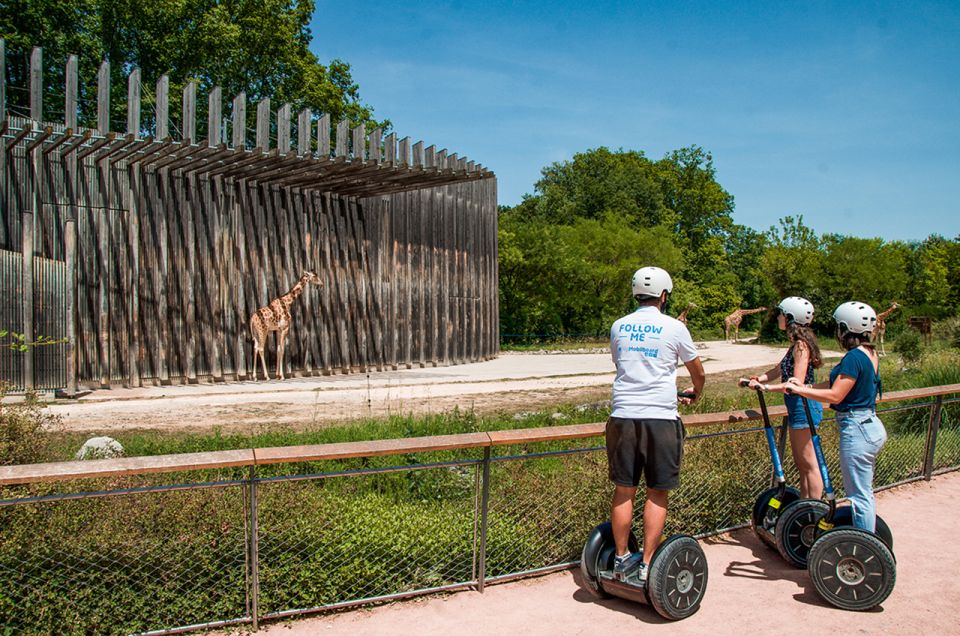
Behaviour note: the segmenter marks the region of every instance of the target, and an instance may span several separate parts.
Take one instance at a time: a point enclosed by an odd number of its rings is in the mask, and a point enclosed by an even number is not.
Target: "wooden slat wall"
[[[68,386],[74,365],[77,384],[97,387],[247,379],[252,375],[252,347],[248,324],[252,312],[288,290],[305,270],[317,271],[324,285],[308,288],[292,308],[293,326],[286,346],[286,375],[328,374],[452,364],[488,359],[498,353],[496,180],[487,173],[449,185],[422,187],[385,195],[343,194],[312,189],[307,183],[259,184],[257,171],[202,171],[191,155],[168,148],[160,161],[143,161],[141,150],[163,144],[140,138],[139,76],[131,78],[126,135],[107,132],[109,73],[100,74],[97,130],[76,130],[76,106],[63,124],[48,124],[0,115],[0,288],[5,299],[0,312],[4,327],[56,338],[75,331],[76,342],[30,354],[31,381],[38,389]],[[475,165],[443,150],[357,127],[322,116],[317,119],[317,155],[337,166],[410,167],[413,171],[456,171],[460,178]],[[276,164],[291,165],[289,107],[278,113],[279,149],[271,151],[269,99],[258,106],[258,153]],[[22,356],[0,352],[0,378],[22,389],[30,369]],[[194,143],[196,86],[186,88],[182,132],[181,149]],[[243,149],[246,100],[242,94],[234,100],[234,148]],[[312,128],[309,112],[298,120],[297,154],[311,153]],[[208,96],[208,120],[219,120],[221,94]],[[275,336],[270,336],[267,354],[268,372],[276,375]],[[221,141],[219,130],[197,146],[215,153]],[[155,134],[168,133],[167,108],[161,106]],[[34,287],[29,304],[24,297],[24,280]],[[34,325],[23,325],[23,312],[33,311]],[[76,270],[66,272],[68,244],[72,263]],[[161,77],[157,95],[167,100]],[[25,246],[24,226],[32,240]],[[75,351],[69,366],[64,356]]]

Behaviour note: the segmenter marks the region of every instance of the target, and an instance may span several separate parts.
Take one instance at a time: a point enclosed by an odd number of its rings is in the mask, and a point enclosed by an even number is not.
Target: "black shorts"
[[[609,417],[606,427],[606,443],[610,480],[618,485],[637,487],[640,482],[640,474],[644,474],[647,488],[659,490],[672,490],[679,486],[680,465],[682,461],[685,430],[680,420],[650,419],[628,419]]]

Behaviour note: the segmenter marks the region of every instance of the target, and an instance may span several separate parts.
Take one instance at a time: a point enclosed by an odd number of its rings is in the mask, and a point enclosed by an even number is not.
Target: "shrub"
[[[914,330],[910,329],[904,331],[898,335],[894,343],[894,350],[903,360],[905,364],[916,364],[922,359],[923,351],[920,335]]]
[[[0,465],[11,465],[44,462],[51,458],[50,432],[61,427],[61,418],[45,412],[35,393],[27,393],[23,401],[18,403],[3,403],[7,392],[0,386]]]

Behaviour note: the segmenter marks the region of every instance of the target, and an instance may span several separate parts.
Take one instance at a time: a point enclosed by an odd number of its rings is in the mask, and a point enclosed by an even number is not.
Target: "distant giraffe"
[[[726,340],[730,340],[729,335],[732,327],[735,331],[735,342],[739,341],[739,327],[744,316],[750,315],[766,311],[766,306],[753,309],[738,309],[729,315],[724,319],[725,333]]]
[[[308,271],[303,273],[297,283],[285,294],[273,300],[266,306],[260,308],[254,312],[249,321],[250,328],[254,343],[253,374],[253,381],[257,376],[257,358],[259,354],[266,380],[270,380],[265,361],[265,349],[267,336],[270,331],[277,331],[277,375],[280,379],[284,379],[283,364],[285,344],[291,323],[290,305],[300,296],[307,284],[321,286],[322,282],[316,273]]]
[[[884,337],[886,329],[886,318],[897,309],[901,306],[897,302],[893,302],[888,309],[878,314],[874,331],[874,339],[879,345],[879,355],[885,355],[884,346]]]
[[[689,305],[678,315],[677,320],[686,325],[687,323],[687,315],[690,310],[698,306],[692,302],[687,304]]]

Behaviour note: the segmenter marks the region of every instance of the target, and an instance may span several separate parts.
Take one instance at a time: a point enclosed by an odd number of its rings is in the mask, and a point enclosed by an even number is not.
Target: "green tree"
[[[171,85],[171,112],[176,114],[182,89],[189,81],[198,81],[201,94],[219,84],[227,97],[245,91],[252,102],[269,96],[275,104],[290,102],[296,110],[306,107],[330,114],[334,120],[343,119],[375,125],[371,108],[362,103],[348,64],[336,59],[324,66],[308,48],[312,37],[308,26],[315,7],[313,0],[158,0],[149,4],[131,0],[12,0],[0,6],[0,37],[6,38],[11,55],[7,71],[13,85],[25,87],[27,63],[32,46],[44,46],[44,62],[54,80],[48,83],[47,102],[63,105],[63,67],[67,53],[79,54],[82,122],[91,123],[95,120],[96,72],[102,58],[110,60],[112,79],[112,120],[116,129],[125,128],[126,76],[133,67],[140,67],[145,101],[149,105],[152,88],[161,75],[168,74]],[[206,118],[198,118],[198,134],[205,134]],[[150,108],[144,108],[148,120]],[[23,93],[18,98],[26,104]]]

